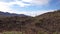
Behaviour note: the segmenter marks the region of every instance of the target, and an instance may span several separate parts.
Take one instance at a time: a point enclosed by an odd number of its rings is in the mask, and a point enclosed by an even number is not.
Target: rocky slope
[[[25,17],[21,17],[17,16],[10,17],[0,18],[0,31],[20,31],[26,34],[39,34],[39,33],[43,34],[47,33],[45,34],[51,34],[55,32],[60,32],[60,10],[55,11],[46,13],[45,13],[41,15],[34,17],[27,17],[29,16]],[[1,16],[0,15],[0,17],[1,17]]]

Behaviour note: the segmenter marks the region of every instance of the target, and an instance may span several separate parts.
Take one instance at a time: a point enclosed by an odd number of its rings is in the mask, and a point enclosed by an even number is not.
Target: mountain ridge
[[[28,17],[28,15],[22,14],[18,14],[14,13],[4,12],[0,11],[0,15],[7,16],[17,16],[24,17]],[[31,17],[30,15],[29,17]]]

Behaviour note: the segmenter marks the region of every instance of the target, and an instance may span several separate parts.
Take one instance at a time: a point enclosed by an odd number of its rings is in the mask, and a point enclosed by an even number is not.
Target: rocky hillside
[[[20,31],[26,34],[45,34],[46,33],[47,34],[60,33],[60,10],[55,11],[46,13],[45,13],[41,15],[34,17],[27,17],[29,16],[25,17],[13,16],[10,17],[0,18],[0,32],[7,31]],[[0,15],[0,17],[1,17],[1,16]]]
[[[60,10],[56,10],[58,11],[50,12],[46,13],[35,17],[36,21],[35,20],[35,25],[37,28],[41,28],[48,32],[60,32]]]

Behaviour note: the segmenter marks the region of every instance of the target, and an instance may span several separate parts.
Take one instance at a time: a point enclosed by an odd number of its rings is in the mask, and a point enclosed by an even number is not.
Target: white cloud
[[[21,0],[24,2],[31,2],[33,0]]]
[[[4,2],[0,2],[0,11],[7,12],[13,13],[15,11],[11,11],[14,10],[10,8],[10,6],[11,4]]]
[[[25,4],[20,1],[8,2],[9,3],[0,1],[0,11],[8,12],[12,12],[11,13],[15,11],[10,7],[15,4],[16,4],[20,6],[21,7],[25,7],[23,6],[28,5],[30,4]]]
[[[33,5],[44,5],[49,4],[50,0],[23,0],[21,1],[28,2]]]
[[[38,10],[40,11],[36,11],[32,12],[34,11],[31,12],[31,16],[34,16],[32,17],[36,16],[49,12],[53,12],[55,10],[41,10],[43,11]]]
[[[10,9],[7,4],[8,3],[0,2],[0,11],[6,11],[10,10]]]
[[[3,4],[12,6],[12,5],[16,4],[20,6],[21,7],[31,6],[29,5],[31,4],[22,3],[24,2],[17,0],[15,0],[11,2],[6,2],[0,1],[0,5],[2,2]],[[6,0],[6,1],[7,1],[8,0]],[[6,3],[7,4],[5,4],[5,3]]]
[[[46,10],[40,11],[41,10],[37,11],[26,11],[28,12],[24,11],[19,12],[19,11],[15,13],[22,14],[23,14],[35,17],[36,16],[40,15],[47,12],[53,12],[55,10]]]
[[[20,6],[20,7],[24,7],[34,5],[44,5],[49,4],[50,0],[24,0],[18,1],[20,0],[15,0],[12,2],[4,2],[9,4],[7,5],[12,5],[16,4]],[[26,2],[30,4],[23,3]]]
[[[45,5],[49,4],[50,1],[48,0],[36,0],[31,2],[34,3],[38,5]]]
[[[16,0],[12,3],[14,3],[20,6],[21,7],[31,6],[30,5],[30,4],[23,3],[23,1]]]
[[[50,1],[51,0],[20,0],[22,1],[18,0],[14,0],[14,2],[10,2],[10,4],[14,5],[15,4],[19,5],[20,7],[24,7],[34,5],[42,5],[40,6],[44,5],[48,5]],[[28,2],[26,3],[25,3],[23,2]],[[30,4],[26,4],[28,3],[29,3]]]

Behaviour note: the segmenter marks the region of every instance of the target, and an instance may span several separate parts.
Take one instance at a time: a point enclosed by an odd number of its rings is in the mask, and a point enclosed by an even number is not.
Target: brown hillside
[[[51,34],[55,32],[60,32],[60,10],[57,10],[57,11],[45,13],[41,15],[34,17],[27,17],[29,16],[25,17],[14,16],[12,17],[7,17],[3,18],[5,17],[0,17],[0,30],[1,32],[6,31],[20,31],[26,34],[41,34],[39,33],[43,34],[47,33],[45,34]]]

